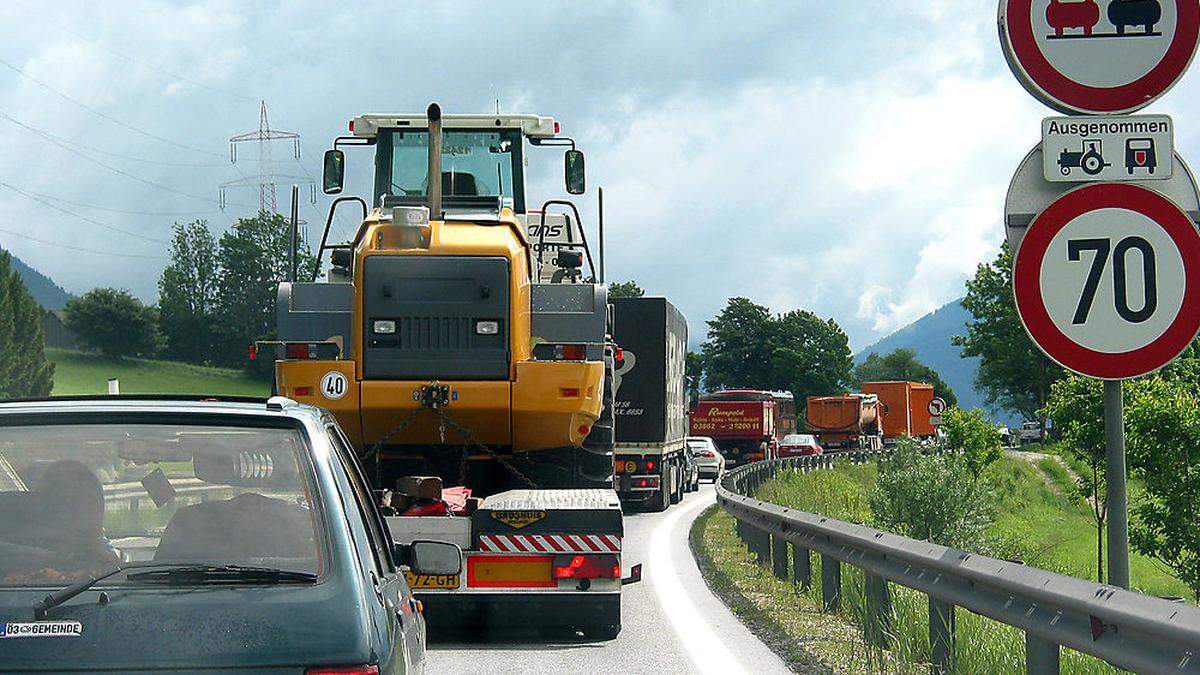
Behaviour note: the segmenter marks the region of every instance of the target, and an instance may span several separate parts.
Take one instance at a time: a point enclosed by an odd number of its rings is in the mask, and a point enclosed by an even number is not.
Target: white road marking
[[[706,623],[680,583],[670,552],[670,538],[672,530],[681,518],[695,510],[709,506],[716,500],[714,496],[679,507],[656,526],[652,534],[649,559],[650,579],[663,610],[669,619],[680,641],[685,647],[694,665],[700,672],[726,674],[747,672],[725,646],[722,640]]]

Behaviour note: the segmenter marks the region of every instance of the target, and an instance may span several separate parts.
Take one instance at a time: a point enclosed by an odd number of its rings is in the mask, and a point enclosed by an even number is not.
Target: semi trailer
[[[776,458],[779,441],[785,430],[795,431],[794,403],[789,407],[780,405],[793,400],[775,392],[752,390],[727,390],[702,395],[690,414],[690,435],[711,437],[731,468],[750,462]],[[788,416],[789,409],[793,412]]]
[[[681,500],[685,490],[685,457],[687,429],[686,388],[687,323],[682,313],[664,298],[613,298],[613,337],[617,347],[615,377],[615,487],[622,501],[660,511]]]
[[[881,413],[878,397],[872,394],[844,394],[829,396],[809,396],[806,401],[806,428],[817,437],[822,447],[828,451],[847,451],[876,450],[882,447]]]

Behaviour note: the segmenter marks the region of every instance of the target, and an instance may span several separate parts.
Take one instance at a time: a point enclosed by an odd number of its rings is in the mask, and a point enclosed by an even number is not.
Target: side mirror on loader
[[[569,194],[576,195],[582,195],[585,191],[585,162],[584,153],[576,149],[570,149],[565,154],[565,177],[566,189]]]
[[[323,167],[323,193],[328,194],[338,194],[342,192],[344,182],[345,164],[345,156],[343,151],[336,149],[331,149],[324,152]]]

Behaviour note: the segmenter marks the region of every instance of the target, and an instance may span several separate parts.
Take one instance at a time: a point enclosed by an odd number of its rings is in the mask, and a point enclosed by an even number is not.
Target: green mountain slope
[[[857,364],[873,353],[885,354],[899,348],[907,348],[916,352],[918,359],[938,372],[958,397],[960,406],[968,409],[976,407],[986,408],[984,396],[974,386],[979,358],[962,358],[958,348],[951,344],[950,337],[965,334],[965,323],[971,319],[970,313],[963,308],[959,298],[861,351],[855,358]],[[1017,420],[1016,416],[1003,411],[990,411],[997,420],[1012,423]]]
[[[61,310],[72,296],[46,276],[29,266],[14,255],[12,259],[13,266],[21,277],[25,285],[35,299],[44,309],[54,311]]]

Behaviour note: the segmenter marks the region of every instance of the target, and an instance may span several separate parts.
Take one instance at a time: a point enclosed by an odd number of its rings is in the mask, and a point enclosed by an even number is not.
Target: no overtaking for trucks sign
[[[1085,376],[1113,380],[1135,377],[1155,371],[1176,358],[1200,333],[1200,246],[1200,235],[1187,215],[1172,202],[1156,192],[1133,184],[1096,184],[1080,187],[1060,197],[1035,219],[1021,245],[1014,264],[1014,288],[1018,311],[1033,341],[1051,358],[1066,368]]]
[[[1133,112],[1151,103],[1171,88],[1186,71],[1195,51],[1200,27],[1200,4],[1193,0],[1001,0],[999,21],[1002,45],[1013,72],[1029,92],[1048,105],[1063,112],[1105,114]]]

